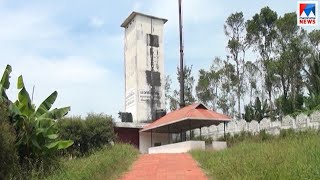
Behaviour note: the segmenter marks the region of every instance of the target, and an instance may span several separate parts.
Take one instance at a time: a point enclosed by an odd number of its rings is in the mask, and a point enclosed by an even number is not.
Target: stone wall
[[[230,133],[232,135],[240,133],[242,131],[250,132],[253,134],[259,133],[261,130],[265,130],[268,133],[274,135],[278,135],[281,129],[287,129],[302,130],[310,128],[315,129],[320,129],[320,111],[317,111],[308,116],[304,114],[301,114],[294,118],[290,116],[286,116],[280,121],[272,121],[268,118],[263,119],[259,122],[254,120],[250,122],[246,122],[244,119],[238,120],[233,120],[226,124],[226,133]],[[201,130],[202,135],[206,136],[210,136],[214,139],[224,136],[224,124],[222,123],[216,127],[215,125],[208,127],[203,127]],[[199,128],[194,131],[195,135],[199,135],[200,133]]]

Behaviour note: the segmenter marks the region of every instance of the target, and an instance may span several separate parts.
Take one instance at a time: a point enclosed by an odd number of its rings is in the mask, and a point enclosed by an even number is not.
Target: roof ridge
[[[193,108],[196,109],[200,109],[198,108],[203,107],[202,109],[206,109],[209,110],[209,108],[202,103],[197,103],[197,105]]]
[[[192,108],[191,109],[187,111],[187,114],[186,112],[187,117],[191,117],[190,116],[191,111],[196,110],[194,109],[198,109],[196,108],[202,103],[194,103],[188,106],[192,106]],[[186,107],[188,107],[187,105]]]

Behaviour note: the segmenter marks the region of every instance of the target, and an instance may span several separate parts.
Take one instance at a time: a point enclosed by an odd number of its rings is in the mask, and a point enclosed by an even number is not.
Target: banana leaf
[[[5,90],[7,90],[10,86],[9,77],[10,79],[10,74],[12,71],[12,69],[10,65],[7,65],[1,78],[0,85],[0,95],[5,98],[8,99],[7,94],[6,96]]]
[[[55,149],[59,150],[61,149],[65,149],[71,146],[72,144],[73,146],[73,141],[69,140],[64,140],[62,141],[58,141],[51,143],[50,143],[45,146],[49,149]]]
[[[55,91],[43,101],[38,108],[36,112],[36,116],[40,116],[48,111],[49,111],[56,99],[58,94],[57,91]]]

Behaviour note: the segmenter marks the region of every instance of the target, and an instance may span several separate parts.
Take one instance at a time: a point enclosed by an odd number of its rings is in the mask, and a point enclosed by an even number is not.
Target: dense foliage
[[[18,157],[15,145],[15,137],[14,130],[10,124],[1,117],[0,122],[0,173],[0,179],[5,179],[8,177],[12,177],[17,170],[18,166]],[[3,115],[1,113],[0,116],[1,116]]]
[[[194,78],[191,72],[192,68],[185,67],[185,82],[186,92],[185,99],[191,103],[196,100],[215,110],[218,110],[232,117],[239,118],[244,118],[248,121],[255,120],[260,120],[264,117],[269,117],[273,120],[280,118],[288,114],[305,111],[309,112],[320,108],[320,30],[317,29],[308,31],[297,25],[296,16],[295,12],[286,13],[280,16],[274,11],[268,7],[264,7],[250,18],[246,19],[242,12],[236,12],[231,14],[227,17],[223,28],[227,39],[226,54],[226,58],[215,57],[212,64],[209,68],[199,70],[198,78]],[[166,77],[166,95],[168,106],[172,110],[177,108],[179,100],[179,91],[171,89],[171,77]],[[252,54],[250,59],[245,55]],[[191,92],[194,86],[195,93]],[[194,85],[194,79],[198,80]]]
[[[34,105],[24,84],[22,76],[19,76],[17,86],[19,91],[18,98],[15,102],[11,101],[6,94],[6,90],[8,90],[10,86],[9,78],[12,71],[11,66],[7,65],[0,81],[0,102],[1,114],[0,123],[1,129],[0,134],[1,140],[0,153],[8,153],[8,158],[0,163],[9,163],[6,165],[2,165],[6,168],[1,168],[1,175],[5,179],[13,175],[16,178],[22,177],[27,180],[32,170],[41,168],[45,172],[55,165],[53,164],[57,150],[69,148],[73,143],[71,140],[62,140],[60,139],[56,125],[56,120],[65,116],[69,111],[71,107],[57,108],[50,110],[57,97],[57,92],[54,92],[41,103],[38,108]],[[13,160],[17,154],[19,158],[19,162]],[[10,174],[7,168],[11,170],[15,170],[15,172]],[[13,163],[16,168],[10,168],[11,164]],[[24,172],[21,172],[16,169],[18,169]],[[3,173],[2,171],[7,171]]]
[[[57,97],[57,91],[53,92],[50,96],[46,98],[36,110],[35,106],[32,103],[28,93],[25,88],[22,77],[21,75],[18,80],[18,88],[20,91],[18,95],[18,99],[15,103],[11,104],[12,112],[12,120],[15,128],[17,132],[17,143],[19,146],[19,151],[20,157],[25,158],[31,158],[31,159],[44,157],[49,156],[53,153],[58,150],[67,148],[73,144],[73,142],[69,140],[65,141],[59,140],[59,136],[58,131],[55,120],[59,119],[65,116],[70,109],[70,107],[67,107],[58,109],[56,108],[50,111],[49,110]]]
[[[63,152],[66,154],[77,156],[86,155],[94,150],[109,144],[114,141],[115,133],[114,135],[113,122],[112,117],[107,115],[101,114],[97,114],[89,113],[84,120],[80,117],[70,117],[62,119],[58,121],[58,125],[60,132],[61,137],[65,139],[70,139],[74,141],[74,145]]]

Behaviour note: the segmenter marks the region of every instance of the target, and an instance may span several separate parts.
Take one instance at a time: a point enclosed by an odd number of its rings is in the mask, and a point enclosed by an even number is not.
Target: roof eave
[[[144,128],[139,131],[140,132],[144,132],[154,129],[162,127],[167,125],[172,124],[183,121],[188,120],[201,120],[216,121],[222,121],[227,122],[232,120],[230,119],[222,119],[224,118],[220,119],[204,118],[195,118],[188,117],[180,119],[170,122],[166,123],[150,128]]]
[[[160,18],[158,17],[145,14],[134,11],[124,20],[125,21],[121,24],[120,28],[121,27],[125,28],[134,18],[136,15],[139,15],[148,17],[154,19],[162,20],[164,24],[169,20],[162,18]]]

